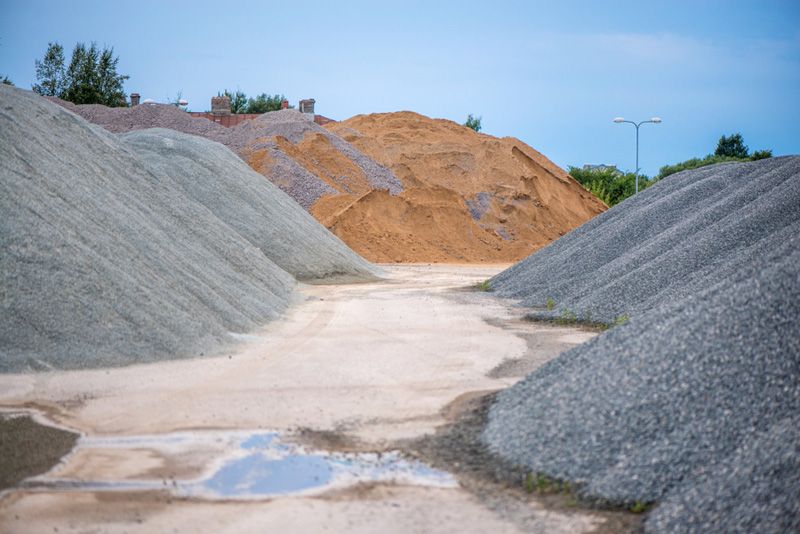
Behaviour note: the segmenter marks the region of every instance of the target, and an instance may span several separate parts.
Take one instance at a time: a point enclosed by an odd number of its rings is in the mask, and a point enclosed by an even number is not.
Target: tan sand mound
[[[606,206],[544,156],[516,138],[497,138],[477,132],[448,120],[433,119],[411,112],[358,115],[343,122],[327,124],[327,128],[379,163],[391,169],[403,184],[404,190],[396,196],[376,190],[364,194],[359,187],[351,194],[324,195],[311,208],[312,214],[357,252],[374,262],[509,262],[521,259],[605,210]],[[304,138],[307,153],[315,154],[314,147]],[[313,173],[311,165],[302,164]]]

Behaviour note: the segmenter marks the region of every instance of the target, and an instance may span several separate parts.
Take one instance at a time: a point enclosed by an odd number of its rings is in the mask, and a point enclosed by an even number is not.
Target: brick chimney
[[[211,98],[211,113],[215,115],[231,115],[231,104],[229,96],[217,96]]]
[[[288,109],[289,107],[289,101],[285,99],[281,101],[281,109]]]
[[[131,93],[130,96],[130,103],[131,107],[138,106],[140,102],[140,94],[138,93]]]
[[[314,109],[315,99],[305,99],[299,101],[299,110],[301,113],[305,113],[313,115],[314,113]]]

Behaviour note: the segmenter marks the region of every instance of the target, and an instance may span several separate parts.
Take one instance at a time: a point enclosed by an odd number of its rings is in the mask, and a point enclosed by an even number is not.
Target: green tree
[[[765,149],[763,150],[756,150],[751,154],[750,159],[754,161],[757,160],[771,158],[773,154],[771,149]]]
[[[463,126],[465,126],[472,129],[477,132],[481,131],[482,126],[481,125],[481,121],[482,117],[475,117],[469,113],[467,119]]]
[[[747,158],[749,154],[749,149],[744,143],[740,133],[736,133],[729,136],[722,135],[719,141],[716,149],[714,155],[719,156],[724,156],[738,158]]]
[[[737,133],[730,136],[722,136],[719,141],[716,149],[714,153],[701,158],[694,158],[678,163],[661,167],[656,179],[660,179],[675,173],[685,170],[693,169],[713,164],[730,162],[753,161],[772,157],[772,149],[757,150],[748,156],[748,147],[745,145],[741,134]]]
[[[226,89],[222,93],[218,92],[218,96],[226,96],[230,99],[231,107],[231,113],[236,114],[246,113],[248,101],[246,94],[242,91],[237,89],[235,93],[232,93]]]
[[[271,96],[265,93],[262,93],[254,98],[250,98],[247,103],[246,109],[243,113],[254,114],[262,114],[267,112],[280,110],[282,101],[285,100],[285,96],[277,94]]]
[[[7,85],[14,86],[14,84],[11,80],[7,75],[4,75],[0,81],[0,83]]]
[[[624,173],[615,169],[585,169],[574,167],[568,167],[569,174],[588,190],[610,207],[635,194],[636,173]],[[640,191],[652,185],[657,180],[651,180],[647,176],[639,174],[639,187]]]
[[[101,97],[101,103],[109,107],[126,106],[126,96],[123,88],[125,80],[129,79],[129,76],[124,76],[117,73],[118,57],[113,56],[113,47],[104,49],[101,53],[97,68],[98,86]],[[96,46],[92,43],[92,47]]]
[[[44,96],[62,96],[65,84],[65,75],[63,47],[57,42],[48,43],[48,47],[42,60],[35,60],[35,70],[37,83],[32,86],[32,90]]]
[[[73,50],[69,65],[65,69],[64,62],[63,47],[58,43],[50,43],[43,59],[36,61],[36,74],[38,83],[33,86],[33,90],[43,95],[58,97],[76,104],[101,104],[113,107],[126,105],[123,84],[129,77],[117,73],[118,58],[113,55],[113,48],[98,49],[95,42],[88,47],[79,41]]]
[[[67,68],[65,89],[62,98],[76,104],[101,104],[102,97],[99,88],[99,78],[97,70],[99,57],[99,52],[93,42],[88,49],[83,43],[77,43],[73,51],[70,63]]]

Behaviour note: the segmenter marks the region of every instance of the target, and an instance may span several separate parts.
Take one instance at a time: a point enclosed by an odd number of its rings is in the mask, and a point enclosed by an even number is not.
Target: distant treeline
[[[235,114],[260,114],[272,111],[280,110],[282,101],[286,100],[285,96],[281,94],[270,95],[263,93],[253,98],[248,98],[244,92],[238,90],[233,93],[226,89],[222,92],[218,92],[218,96],[225,96],[229,97],[231,104],[231,112]],[[292,108],[295,106],[288,106]]]
[[[701,158],[694,158],[678,163],[661,167],[658,174],[652,178],[639,174],[639,190],[645,189],[666,176],[682,171],[719,163],[735,161],[750,161],[768,158],[772,156],[771,149],[757,150],[751,153],[745,144],[740,133],[736,133],[729,136],[722,136],[719,141],[714,153]],[[569,174],[591,192],[610,207],[635,194],[635,173],[629,172],[623,172],[613,168],[593,169],[586,169],[575,167],[568,167]]]

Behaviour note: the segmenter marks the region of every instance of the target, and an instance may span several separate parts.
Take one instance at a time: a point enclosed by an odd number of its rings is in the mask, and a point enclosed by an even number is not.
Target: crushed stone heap
[[[221,145],[162,131],[142,132],[140,138],[123,140],[31,92],[0,85],[0,213],[0,286],[3,292],[0,327],[0,372],[113,366],[219,352],[238,333],[247,332],[278,316],[288,305],[296,280],[286,269],[299,277],[344,276],[361,279],[374,276],[374,269],[321,227],[287,196],[245,167]],[[182,167],[169,159],[191,157],[196,163],[185,168],[198,173],[196,177],[180,173]]]
[[[143,104],[129,108],[111,108],[100,105],[77,105],[57,99],[51,100],[116,134],[151,128],[166,128],[211,139],[227,146],[259,172],[287,193],[307,210],[322,196],[357,190],[381,189],[395,195],[402,189],[402,185],[390,170],[367,157],[344,140],[313,122],[310,115],[289,109],[266,113],[231,128],[226,128],[205,118],[195,118],[175,106],[162,104]]]
[[[800,157],[785,157],[749,163],[727,164],[676,174],[615,208],[498,277],[502,287],[532,287],[543,296],[551,268],[573,266],[579,280],[595,264],[597,291],[606,291],[605,269],[615,265],[623,275],[635,265],[636,275],[628,280],[631,290],[619,310],[633,310],[631,321],[561,355],[496,397],[482,437],[490,451],[527,470],[579,484],[583,496],[619,504],[657,503],[644,523],[647,532],[787,532],[800,530],[800,230]],[[653,286],[657,301],[639,288],[670,275],[691,288],[665,291],[660,283]],[[590,303],[592,297],[586,283],[575,291]],[[576,252],[583,243],[587,259],[581,260]]]
[[[675,174],[623,202],[493,278],[490,285],[500,296],[521,299],[521,304],[535,309],[534,315],[542,317],[574,316],[580,319],[610,323],[623,316],[636,317],[662,303],[679,300],[704,290],[710,284],[734,274],[769,252],[778,243],[792,236],[800,218],[800,198],[798,180],[800,161],[797,157],[778,157],[745,164],[722,164]],[[552,310],[546,310],[549,299]]]
[[[319,279],[347,281],[369,279],[376,274],[375,268],[348,248],[280,190],[255,172],[231,151],[220,144],[209,140],[167,129],[147,129],[124,134],[120,138],[125,145],[133,149],[153,172],[171,181],[170,185],[209,210],[218,218],[245,238],[271,260],[299,280],[315,280]]]

